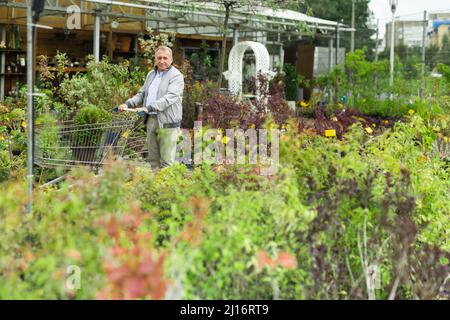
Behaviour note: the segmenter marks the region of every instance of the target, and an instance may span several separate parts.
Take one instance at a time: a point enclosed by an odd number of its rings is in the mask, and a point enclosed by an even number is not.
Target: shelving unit
[[[114,33],[115,36],[111,35],[111,41],[114,41],[114,44],[111,44],[109,49],[110,51],[110,56],[111,62],[116,63],[121,61],[119,60],[126,59],[131,61],[138,57],[137,46],[137,35],[128,33]],[[121,38],[125,38],[123,37],[128,38],[130,43],[128,51],[123,50],[121,42]]]
[[[7,93],[14,88],[18,89],[19,83],[25,81],[26,56],[25,56],[26,52],[20,49],[20,39],[15,29],[14,31],[8,30],[6,25],[0,25],[0,39],[7,48],[0,48],[0,101],[3,101]]]
[[[25,75],[25,66],[22,64],[26,63],[25,61],[25,53],[27,52],[17,49],[10,49],[0,48],[0,100],[3,101],[5,96],[7,92],[14,88],[18,89],[19,82],[23,82]],[[23,59],[21,64],[21,58]]]

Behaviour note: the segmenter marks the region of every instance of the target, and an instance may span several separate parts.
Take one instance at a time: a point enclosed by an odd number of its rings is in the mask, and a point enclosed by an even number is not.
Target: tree
[[[351,27],[352,9],[352,0],[305,0],[304,2],[290,5],[290,9],[296,10],[302,12],[307,12],[315,17],[343,23]],[[368,7],[370,0],[356,0],[355,15],[355,26],[356,30],[355,35],[355,49],[360,49],[364,47],[368,47],[367,53],[373,52],[375,41],[370,37],[375,34],[375,30],[370,28],[373,17],[371,12]],[[348,52],[350,48],[350,37],[343,37],[341,40],[341,46],[346,48]]]
[[[256,10],[258,6],[270,7],[274,9],[281,8],[290,8],[294,7],[294,4],[304,3],[304,0],[297,1],[289,0],[267,0],[263,1],[259,0],[211,0],[207,3],[215,3],[221,6],[225,13],[224,19],[222,27],[222,42],[220,54],[219,72],[218,79],[218,85],[220,89],[223,79],[223,72],[225,61],[227,47],[227,43],[228,25],[230,16],[234,9],[244,7],[246,7],[250,10]],[[194,2],[201,3],[205,3],[207,1],[190,1],[191,5]]]
[[[450,39],[448,35],[445,35],[443,38],[442,43],[442,47],[440,48],[439,57],[439,62],[442,63],[449,65],[450,65]]]

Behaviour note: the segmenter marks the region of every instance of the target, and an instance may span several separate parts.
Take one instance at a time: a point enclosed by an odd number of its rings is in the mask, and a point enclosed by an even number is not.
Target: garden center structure
[[[112,62],[139,57],[137,38],[145,36],[147,28],[162,32],[176,32],[176,40],[174,50],[175,61],[187,58],[200,47],[201,41],[206,41],[211,55],[217,55],[219,51],[225,13],[222,6],[210,2],[194,1],[163,1],[159,0],[121,1],[99,0],[47,0],[39,23],[36,56],[43,54],[52,57],[59,51],[67,53],[72,62],[68,72],[84,72],[84,58],[89,54],[93,54],[97,59],[106,54]],[[269,50],[272,66],[288,61],[296,65],[298,70],[307,78],[312,78],[314,58],[314,46],[311,40],[316,37],[328,37],[331,41],[336,40],[336,47],[339,47],[339,33],[352,31],[342,24],[309,16],[295,11],[274,9],[262,6],[256,7],[242,7],[233,9],[229,17],[228,40],[233,43],[245,40],[256,41],[264,44]],[[25,82],[26,0],[0,0],[0,36],[2,41],[0,51],[0,98],[3,99],[5,94],[13,93],[19,82]],[[332,59],[330,50],[330,65]]]

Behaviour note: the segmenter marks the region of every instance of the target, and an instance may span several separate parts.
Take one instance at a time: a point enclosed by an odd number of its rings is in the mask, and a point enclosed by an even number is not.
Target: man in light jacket
[[[172,65],[173,59],[172,51],[169,47],[161,46],[155,51],[155,69],[149,72],[143,86],[135,96],[129,99],[123,104],[119,106],[120,112],[126,108],[136,108],[141,104],[146,114],[144,123],[146,123],[147,130],[148,158],[152,168],[157,168],[170,166],[175,162],[177,141],[180,133],[180,128],[182,117],[182,101],[184,86],[184,78],[181,72]]]

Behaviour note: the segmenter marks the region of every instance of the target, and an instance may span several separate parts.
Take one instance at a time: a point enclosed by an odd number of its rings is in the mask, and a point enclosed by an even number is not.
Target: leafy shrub
[[[416,116],[408,123],[402,123],[375,138],[356,125],[339,140],[301,134],[291,128],[281,137],[280,160],[282,167],[276,177],[260,177],[255,167],[229,166],[212,167],[205,164],[191,172],[181,164],[155,172],[144,168],[127,168],[119,163],[108,165],[102,176],[76,172],[60,188],[40,191],[36,194],[35,213],[31,216],[25,215],[26,191],[22,184],[10,184],[0,196],[1,239],[0,296],[4,298],[177,298],[209,299],[242,298],[254,299],[393,298],[447,298],[445,278],[448,273],[448,182],[449,172],[438,157],[432,156],[433,131]],[[82,289],[74,291],[63,287],[66,266],[74,264],[82,268]],[[380,278],[370,276],[372,269]]]

